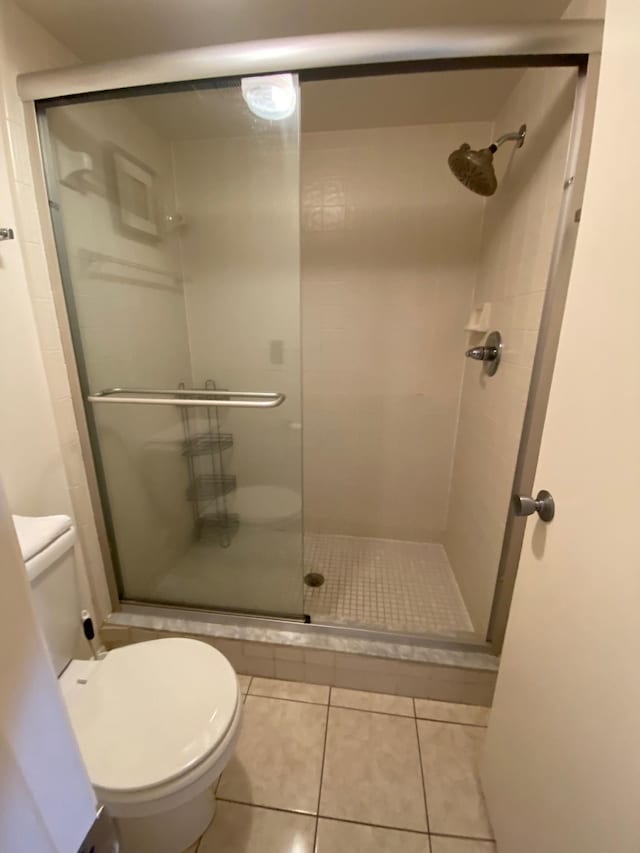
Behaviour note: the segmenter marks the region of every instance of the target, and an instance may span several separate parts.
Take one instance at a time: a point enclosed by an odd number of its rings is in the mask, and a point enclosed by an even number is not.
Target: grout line
[[[316,849],[320,815],[320,804],[323,784],[327,742],[328,735],[329,717],[331,706],[331,697],[332,689],[330,686],[328,698],[323,747],[320,780],[316,812],[316,823],[313,844],[313,848],[314,853]]]
[[[428,834],[430,832],[429,811],[428,807],[424,766],[421,749],[418,724],[418,720],[416,716],[414,719],[415,731],[417,740],[418,754],[420,766],[420,773],[422,784],[427,830]],[[413,699],[414,711],[415,713],[415,699]],[[431,843],[429,839],[429,848],[431,851]]]
[[[293,814],[314,819],[318,822],[320,818],[327,820],[361,826],[370,826],[376,828],[425,836],[429,835],[434,837],[451,838],[474,841],[479,841],[496,844],[493,838],[459,835],[448,833],[428,833],[424,831],[403,827],[368,822],[322,814],[315,815],[307,811],[287,809],[283,807],[271,806],[224,797],[217,797],[217,801],[259,809],[285,814]],[[202,839],[197,842],[200,844]]]
[[[294,810],[273,806],[248,802],[224,797],[219,797],[219,801],[243,806],[286,814],[293,814],[317,820],[321,818],[326,820],[360,826],[370,826],[376,828],[393,831],[410,833],[415,835],[424,836],[430,835],[434,837],[451,838],[489,843],[495,843],[495,839],[491,838],[443,833],[428,833],[424,831],[403,827],[372,823],[345,818],[336,817],[329,815],[317,815],[304,811]],[[198,841],[199,845],[202,839]]]
[[[467,726],[475,728],[487,728],[487,724],[471,723],[454,720],[445,720],[432,717],[417,716],[415,708],[415,699],[411,697],[397,696],[394,694],[383,694],[396,698],[406,698],[411,700],[414,708],[413,714],[400,714],[396,712],[383,711],[375,709],[357,708],[336,703],[331,703],[331,692],[333,687],[329,685],[317,685],[304,682],[298,682],[301,684],[307,684],[310,686],[321,686],[328,687],[330,692],[327,702],[316,702],[306,699],[269,695],[261,693],[249,692],[245,693],[245,700],[248,696],[320,706],[324,706],[328,704],[332,707],[344,710],[358,711],[364,713],[371,713],[396,717],[404,719],[411,719],[415,718],[431,722],[444,723],[450,725],[456,725]],[[428,701],[443,701],[441,700],[425,700]],[[352,689],[350,688],[337,688],[340,689]],[[450,704],[459,704],[457,703],[447,703]]]
[[[320,706],[324,706],[328,704],[328,702],[316,702],[305,699],[298,699],[290,697],[277,696],[258,693],[247,693],[246,695],[248,696],[271,699],[276,699],[284,701],[295,702],[301,704],[306,704]],[[320,685],[312,685],[316,687]]]
[[[434,832],[429,834],[433,837],[451,838],[474,841],[479,841],[487,843],[492,843],[495,845],[495,838],[479,837],[475,836],[459,835],[448,833],[440,833]]]
[[[225,802],[238,805],[247,806],[247,807],[268,810],[288,814],[294,814],[315,819],[318,816],[311,812],[302,810],[288,809],[282,807],[272,806],[226,797],[217,797],[216,799],[220,802]]]
[[[249,691],[253,677],[251,676],[247,676],[249,677],[249,681],[246,688],[246,691],[243,692],[242,688],[239,687],[242,698],[242,703],[243,705],[246,699],[246,698],[249,693]],[[238,676],[238,673],[236,673],[236,676]]]
[[[350,706],[335,703],[331,703],[331,692],[333,688],[327,685],[309,685],[312,686],[328,686],[330,692],[328,702],[314,702],[310,700],[289,697],[269,695],[258,693],[249,693],[245,694],[245,698],[249,697],[260,698],[318,706],[324,706],[328,705],[336,709],[354,711],[362,713],[369,713],[409,720],[415,719],[415,700],[411,697],[398,697],[393,694],[387,694],[396,698],[407,698],[411,700],[414,710],[413,714],[400,714],[395,712],[383,711],[375,709],[357,708]],[[450,725],[456,725],[467,726],[475,728],[487,728],[487,725],[424,717],[418,717],[417,719],[433,722],[444,723]],[[341,689],[351,689],[349,688],[338,688]]]
[[[330,815],[323,815],[318,816],[319,818],[336,822],[340,822],[360,826],[368,826],[385,830],[409,833],[423,837],[428,837],[428,833],[423,830],[419,830],[403,827],[372,823],[345,818],[341,818]]]
[[[416,716],[416,719],[421,720],[427,722],[433,722],[442,723],[450,725],[457,725],[469,727],[474,728],[480,728],[485,729],[489,726],[485,724],[471,723],[454,720],[446,720],[430,717],[424,717]]]
[[[386,716],[390,716],[402,719],[410,720],[414,719],[414,714],[408,715],[371,709],[357,708],[350,706],[336,704],[332,704],[331,707],[342,710],[356,711],[364,713],[371,713]],[[403,698],[409,698],[408,696]]]

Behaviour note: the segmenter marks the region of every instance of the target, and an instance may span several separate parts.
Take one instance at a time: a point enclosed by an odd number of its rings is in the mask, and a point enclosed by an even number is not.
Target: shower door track
[[[209,624],[228,625],[238,628],[264,630],[273,629],[283,631],[294,631],[345,639],[379,642],[393,645],[414,646],[471,653],[493,654],[491,646],[479,639],[467,639],[441,634],[419,634],[403,633],[318,622],[311,622],[295,618],[241,613],[230,611],[171,605],[153,604],[131,600],[122,600],[120,604],[120,612],[133,615],[138,614],[169,620],[187,620]]]
[[[22,74],[17,77],[18,94],[27,104],[27,132],[38,140],[37,112],[51,105],[192,88],[196,82],[283,71],[300,72],[302,80],[361,75],[482,68],[575,66],[579,71],[572,130],[568,150],[565,189],[556,235],[514,482],[514,493],[531,493],[555,359],[575,243],[579,210],[584,189],[599,64],[602,38],[603,21],[564,21],[537,24],[379,31],[298,37],[219,46]],[[155,612],[203,621],[223,620],[229,624],[286,629],[304,625],[302,630],[355,638],[500,654],[524,535],[522,520],[508,515],[487,640],[463,641],[441,635],[396,634],[347,626],[306,624],[302,621],[233,612],[209,611],[119,600],[110,546],[111,521],[104,507],[93,458],[84,456],[113,609]],[[53,287],[61,292],[68,273],[64,256],[49,257],[54,274]],[[45,205],[48,198],[44,174],[36,172],[36,192]],[[72,339],[69,316],[58,314],[58,321],[68,342]],[[84,450],[91,445],[87,423],[78,418]],[[82,412],[86,403],[72,382],[75,411]]]

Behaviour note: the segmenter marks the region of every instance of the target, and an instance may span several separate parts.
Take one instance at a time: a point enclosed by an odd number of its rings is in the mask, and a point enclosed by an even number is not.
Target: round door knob
[[[528,516],[537,512],[541,520],[545,522],[550,522],[553,518],[555,514],[555,504],[552,496],[547,490],[540,490],[535,499],[529,496],[513,495],[512,502],[514,513],[518,516]]]

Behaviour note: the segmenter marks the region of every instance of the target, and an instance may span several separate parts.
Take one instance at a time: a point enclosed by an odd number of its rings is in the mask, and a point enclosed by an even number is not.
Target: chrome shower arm
[[[519,149],[524,143],[527,128],[526,124],[522,124],[518,131],[504,134],[499,137],[490,147],[494,152],[503,144],[508,141],[515,141]]]

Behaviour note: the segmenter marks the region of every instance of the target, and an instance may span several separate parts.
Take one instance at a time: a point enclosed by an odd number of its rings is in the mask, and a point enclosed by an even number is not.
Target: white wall
[[[445,526],[466,339],[464,328],[470,311],[479,253],[484,199],[458,188],[446,165],[448,154],[465,140],[483,142],[492,132],[489,123],[459,123],[302,134],[302,250],[305,513],[307,530],[422,541],[441,540]]]
[[[487,631],[528,392],[559,209],[577,72],[572,69],[528,69],[503,107],[495,123],[495,137],[527,123],[527,138],[521,150],[507,143],[495,157],[499,188],[487,203],[475,303],[491,302],[491,327],[503,333],[504,357],[495,377],[488,378],[477,361],[466,362],[454,464],[448,522],[444,542],[453,569],[476,630],[482,635]],[[468,345],[480,343],[484,337],[471,333]]]
[[[4,401],[0,435],[0,471],[5,479],[9,503],[14,513],[31,514],[64,512],[74,515],[82,543],[77,549],[82,600],[99,618],[111,610],[88,492],[50,284],[50,276],[44,253],[42,231],[37,214],[25,127],[27,116],[14,87],[18,71],[70,63],[74,57],[8,0],[0,7],[0,110],[1,126],[0,176],[3,186],[0,197],[3,225],[15,227],[16,241],[1,244],[1,275],[8,283],[0,288],[2,333],[0,337],[0,388]]]
[[[3,401],[3,413],[0,429],[0,467],[13,513],[28,515],[40,515],[71,512],[71,504],[34,317],[34,310],[42,310],[39,302],[32,303],[27,287],[20,242],[23,233],[17,224],[8,175],[8,150],[3,137],[0,141],[0,219],[4,225],[14,227],[18,239],[0,243],[0,385]]]

